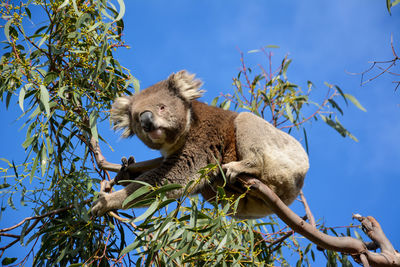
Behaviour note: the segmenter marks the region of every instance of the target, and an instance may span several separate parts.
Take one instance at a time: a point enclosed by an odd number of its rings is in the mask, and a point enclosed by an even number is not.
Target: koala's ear
[[[171,89],[176,90],[177,93],[182,96],[185,100],[190,101],[198,98],[202,96],[205,91],[200,89],[203,83],[200,79],[195,79],[195,74],[191,74],[189,73],[185,70],[181,70],[180,72],[174,73],[169,76],[167,80],[169,85]]]
[[[114,125],[113,128],[115,131],[119,130],[123,130],[122,131],[121,137],[126,138],[134,135],[134,133],[130,126],[131,126],[131,118],[130,109],[131,101],[131,97],[127,96],[122,96],[124,97],[119,97],[115,99],[114,103],[112,104],[112,108],[110,112],[111,114],[111,119]]]

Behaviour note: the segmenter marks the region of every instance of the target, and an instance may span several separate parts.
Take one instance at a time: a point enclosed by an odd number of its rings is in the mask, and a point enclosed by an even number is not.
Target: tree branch
[[[300,192],[301,203],[302,201],[304,208],[307,215],[307,217],[311,225],[315,228],[316,228],[316,223],[313,215],[304,195],[302,189]]]
[[[359,215],[353,216],[360,221],[365,232],[381,249],[381,253],[377,253],[369,251],[366,245],[363,241],[350,237],[336,237],[330,236],[319,231],[310,224],[305,221],[288,208],[272,190],[258,179],[248,177],[244,177],[240,180],[252,189],[254,193],[268,205],[278,217],[296,232],[302,235],[318,246],[326,249],[349,254],[354,258],[356,262],[361,263],[365,266],[396,266],[400,267],[400,254],[394,248],[383,232],[378,222],[372,217],[363,217]]]
[[[95,158],[97,165],[100,169],[115,172],[119,172],[119,171],[121,168],[121,164],[116,164],[108,162],[102,153],[98,142],[95,138],[92,137],[90,141],[90,146],[95,156]]]

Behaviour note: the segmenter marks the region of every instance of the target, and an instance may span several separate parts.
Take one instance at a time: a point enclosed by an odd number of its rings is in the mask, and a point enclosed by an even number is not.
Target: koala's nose
[[[145,130],[143,131],[149,132],[154,130],[155,128],[153,122],[153,113],[150,111],[145,111],[140,114],[140,119],[141,127]]]

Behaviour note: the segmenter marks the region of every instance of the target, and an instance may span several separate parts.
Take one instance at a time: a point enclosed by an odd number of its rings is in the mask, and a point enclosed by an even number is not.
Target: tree
[[[337,235],[336,229],[315,224],[303,194],[302,199],[308,215],[302,219],[296,217],[266,188],[250,178],[243,181],[272,206],[280,218],[293,229],[281,225],[275,215],[260,221],[246,221],[229,218],[229,209],[237,204],[225,196],[223,188],[219,188],[218,202],[209,205],[197,197],[189,197],[189,185],[184,198],[178,200],[166,198],[164,193],[180,185],[167,185],[157,188],[146,186],[130,196],[130,200],[147,193],[146,201],[151,205],[139,216],[135,217],[125,212],[109,212],[104,218],[90,218],[88,210],[101,180],[110,179],[109,171],[118,172],[120,165],[107,162],[99,146],[106,143],[96,126],[107,118],[111,102],[117,96],[130,93],[130,89],[139,90],[138,81],[113,57],[113,51],[126,47],[122,39],[124,3],[120,0],[118,8],[108,1],[42,1],[1,4],[1,12],[6,21],[4,31],[7,40],[3,42],[5,51],[1,59],[0,97],[7,107],[16,98],[22,111],[19,119],[24,121],[25,140],[22,144],[28,155],[18,163],[4,159],[6,167],[2,169],[4,181],[0,188],[8,203],[1,208],[14,208],[14,202],[19,196],[21,203],[31,208],[33,215],[13,226],[0,230],[0,235],[6,244],[0,248],[3,265],[19,262],[23,264],[32,253],[35,265],[88,265],[95,264],[105,266],[122,263],[144,265],[225,265],[229,264],[261,265],[287,262],[284,252],[290,250],[298,254],[298,265],[310,264],[315,252],[310,243],[299,242],[297,232],[324,248],[328,263],[349,265],[348,253],[365,265],[368,260],[373,263],[364,248],[373,249],[380,244],[384,255],[398,257],[388,241],[370,236],[374,242],[365,247],[361,241],[348,238],[335,239],[348,241],[356,246],[336,247],[326,242],[327,237],[316,230]],[[240,73],[233,79],[234,93],[215,99],[212,104],[225,108],[246,109],[269,120],[276,126],[291,132],[299,131],[307,144],[306,122],[317,120],[325,122],[343,136],[357,140],[340,122],[338,117],[343,114],[342,103],[352,103],[363,110],[361,104],[352,96],[343,92],[338,86],[327,84],[326,96],[319,105],[312,101],[313,83],[308,81],[307,92],[303,92],[297,85],[289,82],[286,72],[291,62],[287,57],[273,70],[271,63],[271,55],[267,50],[273,46],[253,51],[266,56],[269,69],[261,67],[257,72],[248,67],[242,53]],[[7,249],[19,243],[33,248],[23,259],[7,258]],[[25,26],[28,20],[35,20],[31,11],[40,12],[46,19],[45,24],[30,33]],[[376,226],[374,219],[359,217],[364,227]],[[217,166],[209,165],[200,170],[203,179]],[[350,236],[350,225],[344,235]],[[133,243],[128,241],[133,236]]]

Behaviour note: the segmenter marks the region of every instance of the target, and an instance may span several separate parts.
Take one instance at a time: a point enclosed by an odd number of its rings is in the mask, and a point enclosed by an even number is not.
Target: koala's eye
[[[166,105],[160,105],[159,107],[159,111],[164,111],[166,107],[164,106]]]

